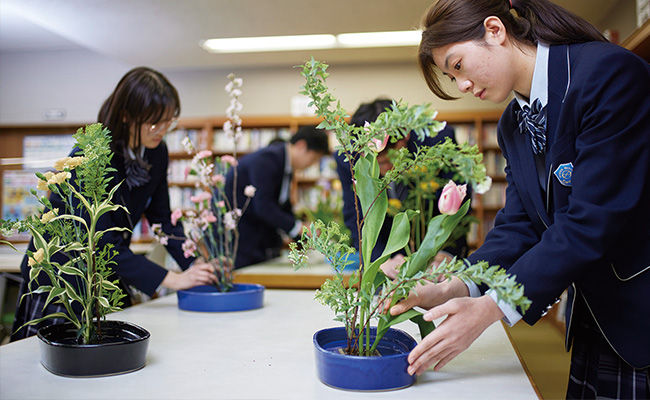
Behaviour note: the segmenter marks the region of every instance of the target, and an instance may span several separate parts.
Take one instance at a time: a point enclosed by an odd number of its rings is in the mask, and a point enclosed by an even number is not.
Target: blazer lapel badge
[[[560,164],[554,172],[554,174],[560,183],[564,186],[571,187],[572,185],[572,179],[573,165],[570,161],[569,163]]]

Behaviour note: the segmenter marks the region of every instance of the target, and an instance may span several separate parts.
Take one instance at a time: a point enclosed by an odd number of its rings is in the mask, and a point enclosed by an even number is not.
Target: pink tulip
[[[389,136],[390,135],[386,134],[383,140],[380,140],[375,138],[371,139],[370,146],[375,151],[379,153],[380,152],[384,150],[388,142]]]
[[[444,187],[439,200],[438,205],[440,212],[443,214],[453,215],[458,211],[466,195],[466,184],[460,185],[456,185],[451,179]]]

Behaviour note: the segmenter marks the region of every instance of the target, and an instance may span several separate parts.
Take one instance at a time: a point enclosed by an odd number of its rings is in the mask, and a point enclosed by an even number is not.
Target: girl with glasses
[[[159,72],[143,66],[127,72],[99,111],[98,121],[111,131],[112,138],[111,147],[113,154],[111,165],[114,170],[109,185],[122,183],[112,199],[114,203],[123,205],[130,213],[120,210],[103,215],[97,229],[104,230],[110,227],[124,227],[132,230],[144,215],[150,224],[161,224],[164,233],[180,237],[184,236],[181,224],[174,226],[171,221],[167,176],[169,159],[167,147],[162,140],[165,134],[174,127],[180,112],[180,102],[176,88]],[[169,271],[149,260],[143,255],[134,254],[129,247],[132,239],[131,232],[108,231],[102,238],[102,243],[112,243],[119,254],[113,260],[112,269],[127,294],[131,286],[152,297],[161,285],[174,291],[215,282],[214,268],[209,264],[193,258],[184,258],[181,240],[172,240],[165,246],[181,268],[182,272]],[[57,312],[58,304],[51,304],[43,310],[47,295],[32,294],[24,297],[18,305],[14,323],[14,331],[28,321]],[[63,321],[55,319],[49,319],[37,324],[27,326],[12,335],[12,340],[34,335],[39,328]],[[21,287],[21,294],[28,293],[29,271],[28,260],[25,256],[21,268],[24,282]],[[53,208],[65,209],[62,199],[53,193],[50,198]],[[127,307],[131,303],[128,296],[122,300]],[[47,277],[39,277],[39,284],[43,285]],[[71,156],[79,150],[73,149]],[[56,257],[66,257],[57,253]],[[30,242],[30,250],[34,248]]]

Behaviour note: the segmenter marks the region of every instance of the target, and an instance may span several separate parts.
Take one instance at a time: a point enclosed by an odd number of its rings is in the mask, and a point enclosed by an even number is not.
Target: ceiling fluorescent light
[[[320,35],[304,35],[282,36],[252,37],[235,38],[213,39],[209,39],[202,42],[202,47],[208,51],[214,53],[264,52],[267,51],[281,51],[298,50],[332,48],[336,46],[336,39],[334,35],[326,34]]]
[[[414,46],[419,44],[421,40],[422,32],[418,30],[411,31],[376,32],[355,33],[337,34],[337,41],[341,47],[381,47],[404,46]]]

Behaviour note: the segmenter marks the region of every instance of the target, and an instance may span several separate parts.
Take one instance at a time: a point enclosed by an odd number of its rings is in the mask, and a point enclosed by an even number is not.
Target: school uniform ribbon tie
[[[537,99],[532,103],[532,107],[524,106],[522,110],[516,111],[516,115],[519,122],[519,128],[522,133],[527,132],[531,139],[531,144],[534,154],[541,154],[545,152],[546,142],[546,136],[545,132],[546,126],[546,107],[542,107],[539,99]]]

